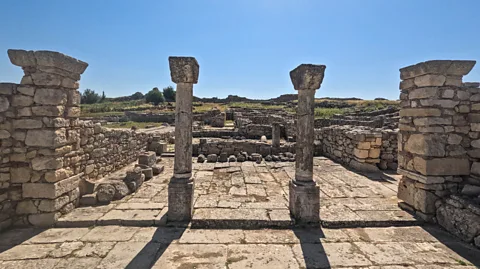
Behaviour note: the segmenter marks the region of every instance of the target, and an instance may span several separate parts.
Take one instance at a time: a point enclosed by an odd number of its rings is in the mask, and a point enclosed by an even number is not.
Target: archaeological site
[[[328,66],[313,64],[293,65],[290,74],[280,74],[290,79],[292,100],[280,102],[286,107],[237,106],[200,109],[194,96],[196,87],[202,83],[202,63],[193,57],[171,57],[167,58],[170,70],[157,70],[169,73],[177,93],[168,113],[145,113],[134,111],[99,118],[82,116],[80,86],[82,73],[89,67],[87,63],[56,51],[34,51],[11,49],[7,54],[12,64],[22,69],[24,76],[17,82],[0,82],[0,268],[355,268],[384,269],[475,268],[480,265],[480,83],[462,81],[477,62],[464,60],[430,60],[399,68],[399,101],[394,105],[368,111],[352,111],[327,117],[317,117],[315,110],[319,103],[314,96],[328,78]],[[164,125],[145,128],[109,128],[122,118],[135,122],[155,122]]]

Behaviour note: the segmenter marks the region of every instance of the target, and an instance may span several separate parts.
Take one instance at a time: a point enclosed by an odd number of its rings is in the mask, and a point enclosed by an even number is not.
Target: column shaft
[[[279,147],[280,145],[280,137],[281,133],[280,124],[278,123],[273,123],[272,126],[272,146],[275,147]]]
[[[176,90],[176,104],[175,127],[175,147],[174,170],[174,178],[190,178],[192,170],[192,112],[193,90],[193,83],[178,83]]]
[[[303,182],[313,182],[313,154],[314,152],[313,148],[314,140],[314,101],[315,89],[303,89],[298,91],[297,123],[296,155],[296,167],[295,180]]]

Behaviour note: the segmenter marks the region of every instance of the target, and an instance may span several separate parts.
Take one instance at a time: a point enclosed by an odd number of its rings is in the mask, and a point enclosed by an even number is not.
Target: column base
[[[193,212],[194,181],[189,178],[187,179],[182,179],[172,178],[169,183],[168,188],[168,222],[187,222],[191,220]]]
[[[319,225],[320,220],[319,213],[320,209],[319,188],[314,182],[308,183],[298,182],[291,180],[289,187],[289,205],[290,213],[295,220],[296,224],[303,225]]]

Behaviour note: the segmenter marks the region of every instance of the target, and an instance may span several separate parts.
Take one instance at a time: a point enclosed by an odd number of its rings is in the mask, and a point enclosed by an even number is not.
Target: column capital
[[[326,67],[325,65],[302,64],[290,72],[290,77],[296,91],[297,90],[315,90],[319,89],[323,80]]]
[[[169,63],[171,78],[174,83],[191,83],[195,84],[198,83],[199,69],[199,65],[194,57],[183,57],[169,56]]]

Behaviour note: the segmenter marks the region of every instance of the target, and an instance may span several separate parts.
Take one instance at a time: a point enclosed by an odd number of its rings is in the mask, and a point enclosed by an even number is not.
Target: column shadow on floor
[[[293,229],[295,236],[299,239],[300,243],[301,250],[303,255],[304,268],[310,269],[317,268],[330,268],[331,266],[322,243],[321,239],[326,238],[321,228],[317,228],[301,229],[297,229]],[[303,261],[299,261],[300,263]]]
[[[186,228],[182,227],[177,228],[173,227],[158,227],[152,237],[150,242],[147,243],[143,248],[129,263],[125,268],[127,269],[152,268],[168,248],[173,241],[180,239],[184,232]]]
[[[26,241],[45,231],[47,229],[39,228],[10,228],[0,232],[0,253],[4,252],[16,246],[21,244]]]

